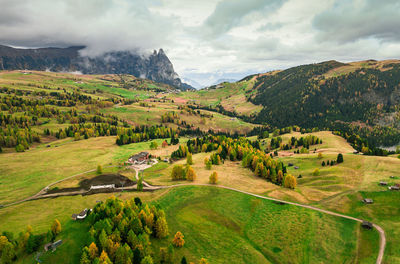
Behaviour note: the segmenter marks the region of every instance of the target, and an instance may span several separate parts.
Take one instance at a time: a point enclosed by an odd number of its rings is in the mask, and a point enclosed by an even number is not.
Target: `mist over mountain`
[[[49,48],[27,49],[19,49],[0,45],[0,70],[34,70],[62,72],[80,72],[84,74],[130,74],[136,77],[149,79],[154,81],[168,84],[184,90],[193,88],[191,86],[182,82],[178,75],[174,70],[173,65],[162,49],[155,51],[150,55],[140,55],[127,51],[118,51],[108,52],[95,56],[85,56],[80,53],[86,48],[83,46],[74,46],[66,48]]]

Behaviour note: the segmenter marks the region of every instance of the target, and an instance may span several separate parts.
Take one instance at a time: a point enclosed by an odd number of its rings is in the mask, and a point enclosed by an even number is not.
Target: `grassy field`
[[[60,140],[53,143],[50,148],[44,147],[38,147],[23,153],[5,153],[0,156],[0,203],[4,204],[25,198],[36,193],[49,184],[55,181],[80,173],[90,170],[96,169],[97,165],[108,166],[117,165],[127,160],[131,155],[141,151],[149,149],[150,142],[143,142],[121,146],[115,145],[115,137],[100,137],[77,141],[71,141],[71,139]],[[157,139],[156,142],[160,145],[164,139]]]
[[[175,250],[175,261],[179,262],[183,254],[190,261],[197,261],[203,256],[211,263],[320,263],[321,259],[325,263],[374,263],[374,259],[377,253],[376,232],[361,229],[358,223],[288,205],[282,205],[235,192],[211,187],[177,187],[169,191],[159,191],[152,193],[123,193],[120,198],[125,199],[139,196],[145,201],[152,202],[165,210],[170,232],[170,236],[162,240],[152,240],[152,244],[156,247],[168,245],[176,231],[181,231],[185,236],[185,247]],[[20,215],[26,214],[32,208],[48,204],[49,209],[56,210],[62,204],[70,204],[69,208],[62,214],[53,216],[46,214],[40,219],[33,220],[31,224],[35,227],[35,231],[42,232],[48,229],[53,217],[60,219],[63,226],[63,231],[59,237],[65,242],[56,251],[44,254],[41,258],[45,263],[77,263],[80,257],[80,250],[86,238],[87,226],[84,222],[74,222],[68,218],[70,214],[85,207],[92,207],[96,200],[104,200],[110,194],[98,194],[93,196],[83,197],[78,196],[57,198],[53,200],[40,200],[18,205],[18,211]],[[17,230],[25,228],[17,221],[7,226],[6,230],[12,229]],[[33,256],[22,259],[19,263],[34,263]],[[153,258],[158,259],[158,250]]]
[[[364,248],[373,248],[366,239],[358,240],[364,244],[357,245],[358,231],[363,236],[374,236],[374,234],[363,234],[367,232],[374,233],[374,231],[368,231],[360,230],[357,223],[313,212],[308,210],[287,205],[281,205],[255,198],[235,192],[207,187],[183,187],[172,190],[166,195],[157,200],[157,204],[166,210],[167,218],[171,235],[168,241],[176,231],[181,231],[185,236],[185,247],[176,251],[178,259],[184,254],[191,262],[205,256],[212,263],[320,263],[321,259],[325,263],[354,263],[355,256],[359,256],[358,263],[374,263],[368,259],[376,255],[376,249],[369,252]]]
[[[177,251],[177,262],[183,254],[191,261],[196,261],[203,256],[215,263],[374,263],[378,246],[377,232],[360,229],[357,223],[290,206],[276,204],[229,191],[197,186],[142,193],[133,192],[115,193],[123,199],[139,196],[145,200],[157,203],[166,210],[170,227],[170,237],[156,244],[166,245],[177,230],[183,231],[187,244],[183,249]],[[378,157],[353,154],[354,149],[343,139],[327,131],[311,133],[323,140],[323,144],[312,146],[309,154],[290,154],[294,151],[279,151],[279,156],[274,158],[295,165],[287,168],[289,172],[298,178],[298,187],[294,190],[286,189],[256,177],[250,170],[241,167],[240,162],[228,161],[207,171],[202,161],[212,153],[193,154],[194,168],[198,178],[193,183],[208,183],[211,172],[216,171],[219,176],[218,184],[272,197],[309,204],[371,221],[383,227],[387,235],[387,248],[385,254],[385,263],[400,263],[400,208],[398,204],[400,192],[393,192],[378,184],[382,179],[391,185],[400,183],[400,160],[395,157]],[[261,108],[245,101],[245,97],[251,95],[254,80],[233,84],[225,84],[215,89],[178,93],[163,93],[166,97],[175,101],[151,102],[161,95],[146,88],[169,90],[170,88],[128,77],[123,83],[117,75],[102,75],[94,76],[57,73],[33,72],[26,74],[20,71],[8,72],[2,71],[0,75],[0,86],[9,88],[35,91],[79,93],[101,99],[116,97],[145,100],[152,107],[141,107],[138,102],[127,106],[119,104],[100,110],[104,114],[115,115],[132,125],[143,124],[160,125],[161,114],[171,111],[179,112],[180,120],[205,130],[212,129],[222,131],[250,131],[255,125],[202,109],[200,113],[213,114],[213,118],[205,118],[178,110],[178,106],[189,102],[214,106],[221,104],[225,109],[247,115],[258,112]],[[120,172],[119,168],[106,168],[124,163],[130,155],[149,149],[150,141],[122,146],[115,145],[115,137],[100,137],[77,141],[72,138],[58,140],[53,136],[47,136],[23,153],[17,153],[12,149],[7,149],[0,156],[0,204],[5,204],[31,196],[50,183],[76,174],[95,169],[100,163],[104,168],[104,172]],[[55,217],[61,221],[64,231],[60,236],[66,243],[58,251],[43,256],[44,263],[78,262],[86,226],[70,221],[71,214],[93,206],[97,200],[103,200],[111,194],[98,194],[87,196],[76,196],[30,201],[10,207],[0,208],[0,231],[11,230],[16,234],[25,229],[28,224],[33,225],[35,234],[47,231]],[[189,182],[183,181],[172,181],[170,175],[173,165],[161,162],[144,172],[145,181],[157,185],[169,185]],[[70,125],[68,121],[60,125],[55,118],[39,118],[44,124],[31,128],[41,133],[45,127],[55,131]],[[93,171],[61,183],[59,187],[74,187],[81,179],[95,176]],[[321,166],[322,161],[335,160],[338,153],[344,153],[344,163],[333,166]],[[149,151],[154,155],[164,157],[176,149],[178,145]],[[307,134],[293,133],[281,135],[285,144],[293,136],[298,138]],[[351,65],[330,74],[340,74],[361,65]],[[365,205],[360,201],[364,198],[372,198],[375,204]],[[22,263],[34,263],[33,256],[18,260]],[[77,111],[81,113],[86,111],[85,105],[77,104]],[[124,171],[128,177],[134,178],[134,171]],[[68,111],[72,108],[54,106],[61,111]],[[319,175],[312,175],[317,167],[320,171]],[[14,116],[21,116],[23,112],[15,112]],[[159,147],[164,139],[157,139]],[[186,164],[184,159],[175,164]],[[180,138],[181,143],[186,142],[187,138]],[[263,141],[266,146],[270,138]],[[169,122],[168,126],[178,127]],[[318,153],[322,153],[322,158],[318,158]]]
[[[214,107],[220,103],[226,110],[233,112],[234,111],[242,115],[249,115],[258,113],[262,108],[262,106],[252,104],[252,103],[247,101],[246,96],[246,91],[253,89],[254,81],[243,81],[239,83],[224,83],[216,88],[204,90],[184,92],[180,93],[177,95],[169,95],[168,98],[176,100],[176,96],[180,99],[185,102],[193,102],[205,106],[210,106]]]
[[[237,132],[246,133],[258,125],[248,123],[236,118],[232,118],[219,113],[202,110],[198,110],[203,114],[212,115],[212,118],[204,118],[204,124],[202,118],[198,115],[189,114],[185,111],[181,112],[176,104],[169,102],[158,102],[156,103],[150,102],[150,107],[144,107],[139,105],[139,103],[135,103],[127,106],[102,109],[102,112],[108,114],[119,116],[127,120],[133,125],[157,125],[161,123],[161,116],[167,112],[174,111],[179,114],[180,120],[199,128],[204,131],[208,131],[210,129],[217,131],[230,132]],[[165,122],[165,125],[175,127],[178,125]]]
[[[218,184],[244,190],[255,193],[261,194],[265,193],[269,190],[274,190],[279,188],[279,187],[255,176],[251,171],[241,166],[240,162],[225,161],[225,163],[221,165],[213,165],[211,170],[207,170],[204,164],[204,158],[209,157],[212,153],[200,153],[193,155],[193,163],[192,168],[195,170],[197,177],[193,183],[209,183],[209,177],[215,170],[218,174]],[[174,165],[179,164],[185,165],[187,160],[181,160],[174,163],[173,165],[164,163],[157,164],[157,165],[144,171],[144,179],[150,183],[157,185],[171,185],[181,183],[189,183],[186,181],[171,181],[171,172]]]

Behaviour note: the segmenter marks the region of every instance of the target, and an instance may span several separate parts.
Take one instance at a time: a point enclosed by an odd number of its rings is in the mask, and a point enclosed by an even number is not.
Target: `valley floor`
[[[223,259],[230,259],[230,263],[315,263],[324,258],[324,263],[375,263],[379,247],[379,233],[365,230],[356,222],[289,205],[283,205],[227,190],[204,186],[187,186],[171,189],[164,189],[151,192],[121,192],[114,194],[124,199],[140,196],[143,200],[155,203],[165,209],[172,233],[181,230],[187,239],[187,245],[177,253],[177,259],[183,255],[197,259],[204,256],[212,263],[223,263]],[[400,160],[389,157],[375,157],[352,154],[352,149],[343,139],[328,132],[313,133],[324,140],[324,144],[318,145],[315,153],[277,157],[285,163],[293,163],[300,168],[289,167],[289,172],[295,175],[302,175],[295,190],[288,190],[256,177],[253,173],[236,162],[226,161],[224,165],[213,166],[211,172],[205,168],[203,161],[209,153],[193,154],[194,168],[197,174],[196,184],[207,184],[209,175],[213,170],[219,173],[219,184],[252,193],[310,205],[367,220],[382,226],[387,235],[387,245],[383,263],[399,263],[400,250],[399,241],[400,213],[396,202],[400,198],[398,192],[391,192],[379,185],[379,180],[387,180],[389,184],[398,183],[399,177],[391,179],[400,170]],[[170,154],[177,146],[166,149],[149,150],[149,142],[138,143],[117,147],[113,137],[101,137],[78,141],[61,140],[53,142],[50,148],[38,147],[23,153],[0,154],[1,204],[15,201],[36,193],[48,184],[86,170],[92,170],[99,164],[103,165],[105,173],[121,173],[134,180],[134,173],[107,166],[120,164],[132,154],[145,150],[161,156]],[[56,217],[65,228],[61,236],[67,243],[53,254],[43,256],[44,263],[52,263],[58,259],[70,259],[71,264],[79,258],[79,245],[71,238],[86,225],[72,222],[69,216],[85,208],[93,207],[96,201],[105,199],[111,195],[106,193],[83,196],[70,196],[30,201],[0,209],[0,231],[13,230],[16,234],[30,224],[36,233],[45,232]],[[172,165],[161,162],[143,172],[144,180],[154,185],[171,185],[187,183],[171,181],[170,176]],[[59,187],[73,187],[84,178],[95,177],[94,172],[59,183]],[[344,163],[328,167],[321,167],[321,161],[334,159],[339,152],[344,154]],[[364,198],[372,198],[375,204],[365,205],[360,201]],[[316,168],[320,168],[320,175],[314,177],[311,172]],[[74,253],[66,258],[67,250]],[[322,159],[316,155],[322,152]],[[170,241],[170,237],[160,244]],[[19,166],[27,163],[31,166]],[[156,140],[160,145],[163,140]],[[184,164],[184,160],[176,164]]]

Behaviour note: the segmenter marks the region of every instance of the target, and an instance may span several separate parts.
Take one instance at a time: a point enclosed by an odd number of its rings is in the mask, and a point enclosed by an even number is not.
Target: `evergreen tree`
[[[297,182],[296,178],[292,175],[291,174],[287,174],[285,177],[284,182],[284,187],[293,189],[297,186]]]
[[[187,153],[187,157],[186,164],[189,165],[193,165],[192,153],[190,152]]]
[[[187,261],[185,256],[183,256],[181,260],[181,264],[187,264]]]
[[[175,234],[173,241],[172,242],[175,247],[183,247],[184,243],[185,243],[184,239],[184,235],[179,231]]]
[[[102,174],[102,166],[100,165],[98,165],[96,171],[96,172],[98,175]]]
[[[337,161],[338,165],[339,163],[343,163],[343,156],[340,152],[337,156]]]
[[[190,181],[195,181],[197,176],[194,170],[191,166],[188,166],[186,170],[186,179]]]
[[[209,183],[214,184],[216,184],[218,181],[218,175],[216,171],[215,171],[210,175],[209,179]]]
[[[141,176],[137,182],[137,190],[139,191],[143,191],[143,177]]]
[[[168,226],[165,217],[158,217],[155,224],[155,234],[157,238],[163,238],[167,236],[168,236]]]
[[[51,230],[53,234],[54,239],[61,231],[61,225],[58,219],[55,219],[51,227]]]

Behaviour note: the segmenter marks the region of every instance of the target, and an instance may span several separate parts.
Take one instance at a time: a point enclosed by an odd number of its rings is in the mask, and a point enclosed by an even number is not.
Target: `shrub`
[[[16,151],[19,152],[24,152],[25,151],[25,147],[21,144],[18,144],[15,148]]]
[[[320,174],[320,172],[318,168],[317,168],[313,171],[312,175],[315,176],[319,176]]]
[[[99,165],[97,167],[96,173],[98,174],[102,174],[102,167],[103,166]]]

